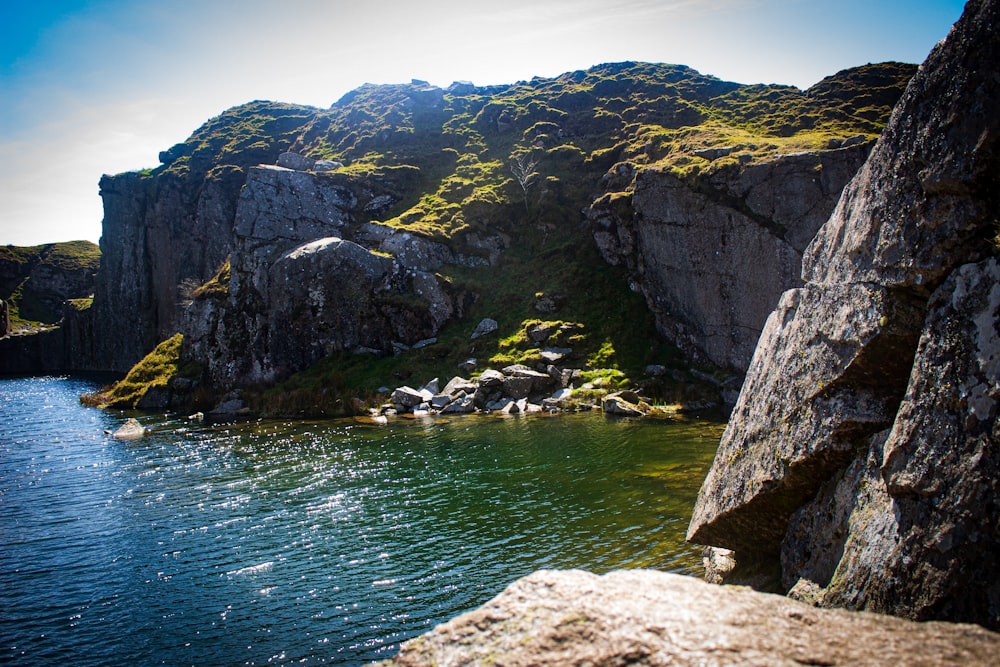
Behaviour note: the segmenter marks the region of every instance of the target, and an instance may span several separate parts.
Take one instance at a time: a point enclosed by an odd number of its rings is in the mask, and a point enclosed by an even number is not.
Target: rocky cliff
[[[184,358],[205,368],[207,384],[222,394],[240,386],[267,386],[286,380],[302,385],[348,385],[361,394],[416,373],[444,375],[471,357],[500,368],[512,365],[545,366],[532,330],[562,330],[568,367],[613,373],[661,399],[704,405],[714,402],[686,362],[662,336],[710,367],[745,368],[751,339],[781,290],[795,283],[801,250],[882,126],[914,67],[892,62],[841,72],[805,91],[785,86],[748,86],[717,80],[681,66],[618,62],[549,79],[485,88],[457,82],[446,90],[423,83],[361,86],[324,111],[259,101],[231,109],[164,153],[157,169],[102,179],[106,212],[103,262],[94,302],[97,365],[122,372],[176,330],[185,333]],[[743,292],[746,254],[744,244],[766,253]],[[488,317],[499,322],[496,335],[470,340],[475,324]],[[688,230],[688,251],[679,256],[676,242]],[[326,360],[313,377],[294,378]],[[600,240],[609,268],[595,249],[594,237]]]
[[[0,249],[0,374],[42,373],[93,370],[93,339],[90,321],[90,307],[101,253],[97,246],[87,240],[28,247],[7,246]]]
[[[972,0],[946,40],[935,48],[909,86],[866,163],[845,190],[835,210],[803,254],[801,288],[787,291],[765,325],[741,394],[699,498],[688,534],[692,541],[735,550],[736,562],[760,581],[816,604],[881,611],[918,619],[947,618],[1000,627],[1000,587],[994,575],[1000,553],[998,482],[1000,478],[1000,277],[996,236],[1000,196],[1000,1]]]
[[[246,179],[246,169],[261,162],[272,163],[289,146],[315,109],[267,102],[252,102],[212,118],[187,141],[161,153],[162,167],[157,170],[102,177],[100,184],[105,213],[101,242],[102,254],[94,301],[94,327],[97,340],[95,365],[109,371],[126,372],[159,342],[178,331],[182,309],[190,302],[192,291],[214,275],[231,250],[233,223],[238,195]]]
[[[763,161],[752,161],[752,156],[733,146],[702,150],[698,153],[714,160],[735,154],[737,159],[707,171],[685,174],[662,168],[641,169],[633,178],[624,206],[620,196],[606,194],[587,211],[604,259],[614,265],[624,265],[655,316],[658,331],[690,356],[709,366],[745,372],[764,322],[784,290],[799,286],[802,252],[836,205],[843,188],[865,160],[871,145],[858,136],[850,146],[782,155]]]
[[[385,195],[385,188],[372,190],[377,181],[362,182],[347,176],[264,165],[251,169],[237,208],[229,287],[225,298],[200,298],[188,309],[187,334],[188,356],[207,365],[209,382],[218,386],[239,386],[255,383],[272,383],[311,366],[332,353],[345,351],[368,354],[393,354],[393,344],[407,346],[434,336],[454,310],[438,278],[420,268],[422,253],[406,253],[401,245],[395,257],[340,237],[354,230],[355,215]],[[386,229],[380,245],[397,235]],[[361,233],[371,234],[371,224]]]

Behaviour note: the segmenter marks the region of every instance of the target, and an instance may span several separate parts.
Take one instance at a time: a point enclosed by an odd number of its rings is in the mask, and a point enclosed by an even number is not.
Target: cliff
[[[369,396],[390,378],[445,375],[470,357],[484,365],[545,367],[532,331],[559,329],[568,369],[607,369],[658,398],[704,405],[719,401],[715,376],[689,370],[691,355],[708,370],[743,371],[751,338],[781,290],[795,283],[801,249],[876,136],[913,68],[892,62],[840,72],[807,91],[785,86],[746,86],[707,77],[683,66],[619,63],[490,89],[457,82],[446,90],[423,83],[361,86],[325,110],[258,102],[229,110],[162,155],[158,169],[102,179],[106,211],[103,262],[94,303],[98,365],[122,371],[176,330],[185,333],[183,356],[206,369],[205,382],[221,395],[237,387],[281,385],[285,397],[320,384],[331,400],[294,408],[329,413],[346,392]],[[753,237],[775,260],[758,268],[752,306],[729,321],[719,317],[737,305],[744,255],[716,256],[716,251]],[[660,240],[666,210],[678,212],[704,241],[682,265],[673,245]],[[690,267],[717,267],[704,293],[691,295],[699,281],[668,291]],[[496,335],[470,340],[475,324],[490,317],[499,323]],[[690,342],[709,329],[716,344],[698,347]],[[719,213],[703,225],[700,211],[711,204]],[[749,221],[754,229],[737,241],[733,230]]]
[[[27,247],[7,246],[0,249],[0,374],[14,374],[96,370],[92,362],[93,337],[89,314],[100,257],[99,247],[87,240]]]
[[[161,341],[178,331],[182,312],[195,289],[213,276],[230,252],[237,199],[246,179],[246,169],[261,162],[274,162],[316,110],[312,108],[265,102],[253,102],[230,110],[207,122],[186,141],[159,154],[163,165],[157,170],[101,177],[100,186],[105,212],[101,242],[101,263],[94,297],[95,365],[108,371],[125,372]]]
[[[879,611],[921,620],[943,618],[1000,627],[1000,586],[994,576],[1000,553],[998,495],[1000,426],[1000,271],[996,224],[1000,201],[1000,85],[1000,1],[972,0],[946,40],[935,48],[908,87],[863,168],[847,186],[833,214],[803,253],[802,288],[786,291],[764,327],[737,404],[699,498],[688,533],[692,541],[735,550],[737,566],[730,578],[745,577],[819,605]]]

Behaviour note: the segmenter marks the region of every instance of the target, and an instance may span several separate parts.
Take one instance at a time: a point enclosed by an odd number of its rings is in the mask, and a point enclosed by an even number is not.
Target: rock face
[[[311,365],[333,352],[361,350],[391,353],[396,342],[406,346],[433,337],[453,312],[450,298],[434,276],[340,237],[354,222],[353,214],[363,205],[349,181],[331,174],[317,174],[261,165],[251,169],[235,214],[235,239],[231,256],[231,281],[225,301],[207,299],[196,301],[188,308],[185,330],[186,357],[206,365],[210,382],[221,387],[274,382]]]
[[[656,319],[658,330],[687,354],[718,367],[745,372],[766,319],[782,292],[798,285],[803,250],[833,210],[845,185],[862,165],[871,146],[867,144],[831,150],[786,155],[762,163],[746,165],[735,162],[710,173],[682,179],[667,170],[644,168],[636,174],[630,209],[626,206],[623,220],[621,202],[600,199],[588,212],[598,245],[609,264],[627,266],[632,282],[643,294]]]
[[[125,372],[158,343],[178,331],[184,307],[190,300],[189,291],[212,277],[232,249],[236,205],[250,165],[273,163],[294,139],[298,130],[312,117],[310,108],[264,102],[254,102],[235,108],[208,122],[187,141],[160,154],[164,165],[152,174],[130,173],[102,177],[100,184],[105,213],[101,243],[102,258],[95,291],[94,308],[97,366],[110,371]]]
[[[715,586],[687,577],[659,571],[616,571],[600,577],[583,571],[540,571],[519,580],[483,607],[466,613],[403,645],[397,657],[379,664],[396,667],[424,665],[505,665],[510,667],[544,665],[887,665],[993,664],[1000,642],[1000,636],[972,625],[920,624],[875,614],[853,614],[838,610],[819,610],[782,597],[739,588]]]
[[[1000,627],[1000,583],[992,574],[1000,564],[1000,277],[994,238],[1000,201],[1000,1],[972,0],[945,42],[937,46],[911,83],[864,167],[847,187],[834,212],[803,255],[803,288],[787,291],[767,321],[739,399],[697,503],[689,531],[691,541],[734,549],[737,561],[773,572],[772,586],[821,605],[880,611],[920,619],[950,619]]]

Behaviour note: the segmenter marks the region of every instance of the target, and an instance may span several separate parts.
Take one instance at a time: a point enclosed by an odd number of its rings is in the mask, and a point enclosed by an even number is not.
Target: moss
[[[161,343],[132,368],[126,376],[106,391],[86,399],[88,403],[104,408],[135,409],[146,394],[153,388],[167,387],[174,378],[181,377],[196,379],[201,376],[201,369],[198,365],[182,363],[181,354],[183,335],[178,333]]]

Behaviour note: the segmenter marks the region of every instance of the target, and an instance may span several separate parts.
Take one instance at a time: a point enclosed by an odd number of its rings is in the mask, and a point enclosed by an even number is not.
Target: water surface
[[[95,385],[77,378],[0,379],[0,660],[32,665],[188,665],[353,664],[390,657],[398,643],[493,597],[513,580],[539,568],[583,568],[600,573],[623,567],[648,567],[693,574],[700,566],[699,549],[682,541],[695,496],[712,459],[722,426],[705,421],[616,421],[597,414],[497,419],[483,416],[399,421],[380,426],[341,421],[201,425],[155,416],[140,417],[154,432],[140,441],[117,442],[102,433],[122,423],[125,416],[79,407],[77,396]]]

